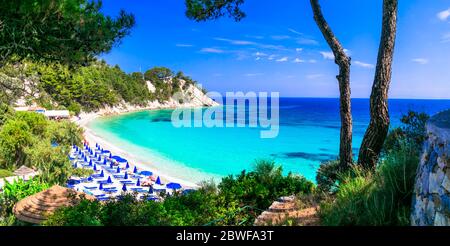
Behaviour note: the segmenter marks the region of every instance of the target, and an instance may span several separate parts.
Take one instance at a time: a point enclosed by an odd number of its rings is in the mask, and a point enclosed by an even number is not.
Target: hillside
[[[117,66],[110,66],[102,61],[97,61],[88,66],[73,68],[56,63],[39,63],[26,61],[19,63],[13,63],[0,68],[0,101],[16,107],[29,106],[38,106],[50,109],[66,109],[76,114],[102,111],[108,113],[127,111],[137,108],[164,108],[210,106],[216,105],[197,84],[197,82],[186,76],[182,72],[174,73],[168,68],[158,67],[149,70],[144,73],[136,72],[128,74],[123,71]]]

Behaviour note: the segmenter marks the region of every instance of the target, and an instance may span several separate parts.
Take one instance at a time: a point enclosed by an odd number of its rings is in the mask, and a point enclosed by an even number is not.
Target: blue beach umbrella
[[[102,170],[100,174],[100,177],[104,177],[104,171]]]
[[[87,162],[87,158],[88,157],[84,156],[84,162]]]
[[[113,168],[113,163],[111,161],[110,166],[110,168]]]
[[[105,159],[104,158],[103,164],[107,165],[105,164],[107,164],[107,160]]]
[[[136,186],[140,186],[141,184],[140,183],[140,179],[138,179],[136,185]]]
[[[140,174],[144,176],[151,176],[154,174],[150,171],[141,171]]]
[[[92,166],[93,163],[91,159],[89,162],[89,166]]]
[[[120,167],[118,165],[117,170],[117,171],[115,172],[120,173]]]
[[[137,167],[135,165],[133,172],[135,174],[138,172]]]
[[[129,163],[127,161],[126,165],[126,169],[129,169],[130,167]]]
[[[156,182],[156,184],[161,185],[162,185],[161,181],[159,176],[158,175]]]
[[[127,172],[125,172],[124,179],[128,179],[128,175]]]
[[[122,188],[122,190],[126,192],[127,190],[126,184],[124,184]]]
[[[101,161],[101,158],[99,154],[97,161]]]
[[[97,167],[95,163],[93,169],[95,171],[97,171]]]
[[[154,193],[153,186],[150,186],[149,189],[149,194],[153,194]]]
[[[127,160],[119,156],[112,156],[111,159],[113,159],[120,163],[126,163],[127,161]]]
[[[103,190],[103,183],[100,183],[99,190]]]
[[[166,185],[167,188],[175,190],[177,189],[181,189],[182,187],[180,184],[176,183],[170,183]]]
[[[109,176],[107,180],[107,183],[112,183],[111,177]]]
[[[109,158],[113,157],[112,156],[112,154],[110,152]]]

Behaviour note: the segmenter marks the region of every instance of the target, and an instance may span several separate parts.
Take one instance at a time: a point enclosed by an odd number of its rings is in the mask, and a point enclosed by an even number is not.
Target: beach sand
[[[84,129],[84,137],[86,141],[88,141],[90,146],[94,148],[96,143],[103,147],[102,148],[110,150],[113,154],[120,156],[128,160],[131,165],[136,167],[141,170],[148,170],[153,172],[155,176],[159,176],[164,184],[172,182],[180,183],[184,188],[197,188],[200,186],[197,184],[189,181],[176,178],[169,174],[161,171],[154,165],[155,160],[144,160],[140,159],[119,147],[114,145],[109,141],[96,134],[93,130],[88,127],[89,122],[97,118],[103,116],[98,113],[90,113],[88,114],[82,114],[79,118],[75,117],[72,121]]]

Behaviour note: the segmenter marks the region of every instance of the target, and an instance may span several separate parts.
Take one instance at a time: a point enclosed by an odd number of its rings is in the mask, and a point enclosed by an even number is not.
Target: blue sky
[[[221,92],[234,91],[276,91],[285,97],[338,97],[338,87],[336,79],[337,69],[329,49],[314,21],[308,0],[247,0],[243,7],[248,16],[239,23],[227,18],[214,21],[198,23],[188,20],[184,14],[185,9],[184,0],[143,0],[123,1],[104,0],[103,12],[115,16],[121,8],[135,14],[137,23],[130,36],[110,52],[101,56],[111,65],[117,64],[127,72],[143,70],[156,66],[165,66],[177,71],[181,70],[203,85],[207,89]],[[398,32],[390,94],[390,98],[450,98],[450,0],[399,0],[399,11]],[[353,98],[366,98],[370,95],[381,29],[382,0],[344,0],[340,1],[320,0],[325,17],[352,58],[351,85]]]

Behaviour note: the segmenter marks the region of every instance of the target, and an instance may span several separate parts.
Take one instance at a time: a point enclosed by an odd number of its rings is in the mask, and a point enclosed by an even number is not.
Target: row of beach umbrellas
[[[88,178],[88,182],[95,181],[92,179],[98,179],[105,178],[105,170],[112,174],[116,173],[113,178],[119,180],[122,185],[121,189],[123,192],[127,192],[131,190],[141,192],[145,190],[141,186],[141,176],[149,177],[154,174],[150,171],[141,171],[140,173],[135,165],[133,169],[133,176],[129,177],[127,170],[131,168],[127,160],[119,156],[113,156],[111,151],[102,149],[97,143],[95,150],[91,148],[85,143],[82,149],[77,146],[73,146],[73,154],[69,157],[75,163],[74,167],[79,167],[77,161],[81,162],[81,168],[91,168],[97,173]],[[88,188],[109,193],[118,192],[117,187],[105,187],[105,186],[114,184],[114,183],[110,175],[106,180],[97,180],[99,187],[90,187]],[[183,187],[178,183],[168,183],[165,187],[172,190],[179,190]],[[155,181],[156,185],[161,186],[163,185],[159,176]],[[154,187],[151,185],[148,189],[148,194],[154,194]],[[137,179],[136,182],[130,181],[131,177]],[[130,188],[127,186],[135,186],[134,188]],[[105,167],[109,164],[109,169]],[[125,166],[121,168],[120,164]],[[118,164],[116,168],[114,164]],[[124,171],[123,175],[120,174]],[[104,195],[102,194],[98,196]]]

